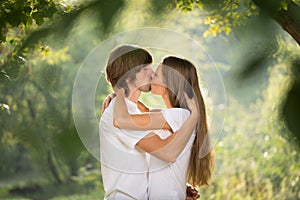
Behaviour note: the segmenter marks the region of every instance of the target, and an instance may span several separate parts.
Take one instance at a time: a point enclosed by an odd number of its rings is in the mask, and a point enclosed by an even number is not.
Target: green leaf
[[[17,10],[15,10],[7,14],[7,20],[10,25],[14,26],[18,26],[21,22],[21,13]]]
[[[39,25],[39,26],[43,24],[44,20],[42,14],[39,12],[36,12],[32,13],[32,16],[35,21],[36,21],[37,25]]]
[[[24,8],[24,12],[26,15],[30,15],[32,10],[33,9],[29,6],[25,6]]]
[[[203,3],[201,2],[200,2],[196,3],[196,4],[200,10],[203,10]]]
[[[288,5],[286,1],[282,1],[281,4],[282,9],[286,11],[288,10]]]
[[[229,27],[225,27],[224,30],[225,34],[228,35],[230,34],[231,30],[231,28]]]
[[[203,37],[206,38],[207,37],[211,34],[210,30],[206,30],[203,34]]]

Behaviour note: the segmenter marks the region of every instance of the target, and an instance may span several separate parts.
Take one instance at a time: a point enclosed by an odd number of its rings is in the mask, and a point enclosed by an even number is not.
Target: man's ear
[[[124,88],[125,92],[125,96],[127,97],[129,93],[129,85],[131,84],[129,79],[120,79],[115,86],[116,87],[113,87],[114,90],[118,88]]]

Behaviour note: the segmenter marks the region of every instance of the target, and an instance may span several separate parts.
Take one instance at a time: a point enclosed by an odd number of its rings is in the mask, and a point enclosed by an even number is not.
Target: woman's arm
[[[137,146],[143,150],[164,161],[169,162],[175,162],[177,158],[183,150],[195,128],[198,121],[199,114],[194,100],[191,100],[186,97],[188,105],[191,110],[191,114],[189,117],[181,127],[180,129],[163,141],[160,137],[153,133],[150,133],[138,142]]]
[[[151,109],[151,110],[141,102],[139,100],[137,104],[137,105],[140,111],[145,112],[159,112],[162,110],[157,108],[155,109]]]
[[[140,114],[135,114],[131,115],[128,113],[127,106],[125,102],[125,95],[123,91],[123,89],[118,89],[116,92],[117,96],[116,97],[116,101],[114,106],[114,110],[113,114],[114,118],[113,122],[115,127],[117,127],[121,129],[144,130],[166,129],[172,131],[171,127],[169,125],[166,121],[161,112],[151,112]]]
[[[150,109],[143,104],[142,102],[138,101],[137,105],[140,111],[141,110],[143,112],[150,112]]]
[[[164,140],[154,133],[150,133],[140,140],[136,145],[143,150],[164,161],[169,162],[175,162],[177,158],[187,143],[196,126],[199,117],[197,108],[194,99],[189,99],[186,95],[186,100],[191,111],[191,114],[182,126],[173,134]],[[118,90],[114,110],[114,125],[120,128],[125,129],[137,129],[142,130],[161,129],[165,129],[161,127],[167,126],[170,127],[165,120],[162,113],[158,112],[136,115],[130,115],[127,109],[124,92]]]
[[[104,111],[108,106],[113,98],[116,96],[114,92],[110,94],[109,94],[103,102],[102,104],[102,108],[101,113],[105,112]]]

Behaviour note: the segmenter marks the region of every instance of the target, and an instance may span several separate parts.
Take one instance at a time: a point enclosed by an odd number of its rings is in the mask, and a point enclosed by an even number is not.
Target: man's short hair
[[[106,68],[106,76],[107,80],[111,83],[112,87],[123,87],[125,90],[125,94],[128,89],[125,80],[129,78],[129,81],[134,81],[136,77],[135,75],[141,70],[144,66],[152,63],[152,57],[148,51],[142,48],[136,46],[128,45],[123,45],[117,47],[110,53]]]

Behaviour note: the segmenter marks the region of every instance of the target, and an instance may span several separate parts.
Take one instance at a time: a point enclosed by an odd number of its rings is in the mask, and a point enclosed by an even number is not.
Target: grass
[[[58,200],[90,200],[103,199],[104,192],[100,188],[96,190],[92,186],[88,185],[79,184],[73,181],[68,181],[63,184],[59,185],[51,183],[45,184],[33,183],[29,183],[25,185],[7,185],[0,188],[0,200],[41,200],[45,199]]]

